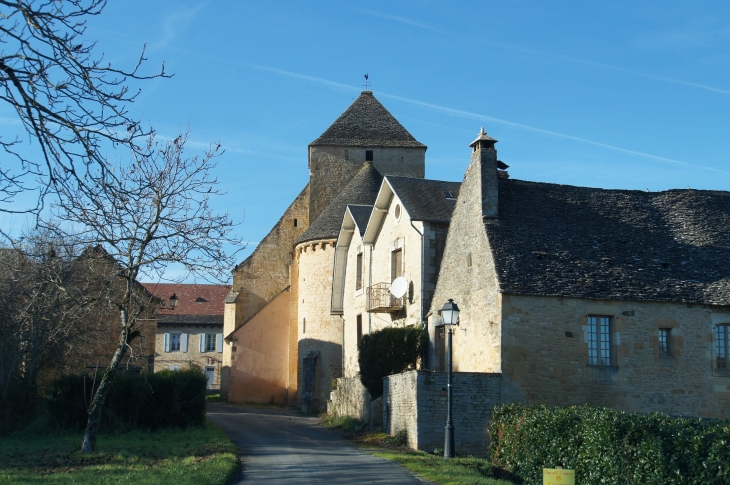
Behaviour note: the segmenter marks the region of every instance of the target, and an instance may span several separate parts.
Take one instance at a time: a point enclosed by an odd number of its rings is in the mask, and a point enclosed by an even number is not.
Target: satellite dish
[[[405,277],[397,277],[392,283],[389,289],[390,293],[396,298],[401,298],[405,295],[407,291],[408,285],[407,281]]]

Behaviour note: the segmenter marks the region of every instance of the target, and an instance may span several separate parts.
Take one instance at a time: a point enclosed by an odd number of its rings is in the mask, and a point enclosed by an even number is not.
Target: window
[[[588,332],[589,342],[588,349],[589,365],[598,366],[612,366],[611,356],[611,330],[610,317],[594,316],[588,316]]]
[[[298,227],[298,220],[295,218],[293,221],[293,225],[295,228]]]
[[[306,318],[303,318],[303,334],[306,334]]]
[[[205,352],[214,352],[216,349],[216,335],[214,334],[205,334]]]
[[[670,355],[670,333],[671,329],[665,328],[659,328],[659,353],[662,355]]]
[[[472,266],[472,254],[470,253],[468,253],[467,258],[467,262],[466,260],[467,266],[467,268],[471,268]]]
[[[170,336],[170,351],[172,352],[181,350],[181,334],[177,333],[171,333]]]
[[[373,150],[366,150],[366,161],[373,161]]]
[[[362,336],[362,315],[360,314],[356,316],[357,334],[357,342],[358,346],[359,346]]]
[[[346,149],[344,153],[344,156],[345,160],[349,160],[349,150]]]
[[[360,290],[362,287],[362,279],[363,253],[357,253],[356,270],[356,290]]]
[[[396,204],[394,211],[394,214],[396,221],[399,221],[401,216],[401,208],[400,204]]]
[[[730,324],[716,325],[716,368],[723,370],[730,370],[730,362],[729,358],[730,356],[728,339],[729,335]]]
[[[391,254],[391,282],[397,278],[402,276],[402,256],[403,252],[401,248],[394,250]]]

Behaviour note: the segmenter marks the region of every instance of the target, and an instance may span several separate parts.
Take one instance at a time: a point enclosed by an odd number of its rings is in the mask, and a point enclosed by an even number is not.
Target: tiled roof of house
[[[365,205],[373,205],[382,181],[382,176],[371,164],[366,162],[351,181],[341,191],[330,204],[299,238],[295,241],[295,245],[309,240],[328,239],[336,239],[339,233],[345,210],[348,204]]]
[[[363,91],[360,95],[324,133],[310,144],[310,146],[344,146],[373,147],[427,147],[415,139],[373,95],[371,91]]]
[[[405,177],[387,176],[387,180],[402,203],[412,220],[436,222],[447,222],[451,220],[451,216],[456,202],[461,184],[460,182],[452,182]]]
[[[673,190],[662,192],[611,190],[499,179],[499,222],[486,224],[501,291],[505,293],[539,295],[558,295],[588,298],[688,302],[730,305],[730,192],[691,190]]]
[[[373,206],[371,205],[362,205],[348,204],[347,207],[350,211],[360,233],[360,236],[363,236],[368,223]]]
[[[200,284],[143,283],[147,290],[161,299],[162,303],[158,311],[158,318],[161,321],[163,315],[224,315],[224,301],[231,289],[231,285]],[[173,311],[169,305],[169,299],[174,293],[179,299],[176,307]]]

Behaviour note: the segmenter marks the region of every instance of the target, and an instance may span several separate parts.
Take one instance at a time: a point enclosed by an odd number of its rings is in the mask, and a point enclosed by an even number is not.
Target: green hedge
[[[133,374],[121,373],[116,376],[113,385],[108,394],[102,413],[101,429],[106,431],[117,430],[146,429],[152,430],[171,427],[184,428],[188,426],[202,426],[205,422],[206,390],[207,380],[205,375],[198,370],[192,369],[177,372],[165,371],[154,373]],[[86,426],[88,405],[94,390],[94,378],[88,375],[65,375],[52,383],[51,397],[48,405],[52,423],[57,429],[81,429]]]
[[[730,423],[723,421],[710,421],[693,418],[676,418],[658,413],[644,414],[630,414],[609,409],[584,406],[561,408],[512,404],[496,408],[489,429],[491,442],[490,453],[494,465],[508,470],[528,484],[542,484],[542,468],[554,468],[558,466],[576,470],[576,483],[583,485],[717,485],[730,483]]]
[[[421,325],[401,327],[387,327],[378,331],[363,336],[358,344],[358,358],[361,382],[369,391],[373,400],[383,395],[383,377],[408,370],[415,369],[427,341],[427,337]]]

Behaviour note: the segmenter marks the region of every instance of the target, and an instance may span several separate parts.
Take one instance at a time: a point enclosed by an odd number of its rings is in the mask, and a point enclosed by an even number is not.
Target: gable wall
[[[276,404],[285,404],[287,400],[288,362],[288,347],[290,291],[288,288],[277,296],[259,312],[231,335],[231,357],[228,400],[234,402],[250,402],[267,403],[273,400]]]
[[[453,333],[453,370],[461,372],[481,372],[496,373],[501,371],[500,361],[501,349],[500,312],[501,299],[498,288],[494,264],[482,217],[482,170],[480,158],[474,157],[466,172],[450,223],[437,283],[430,310],[429,327],[430,344],[429,353],[429,369],[439,370],[441,343],[435,327],[441,320],[438,312],[448,299],[453,299],[460,309],[460,323]],[[469,253],[472,261],[471,267],[467,266]]]
[[[674,415],[730,418],[730,377],[713,374],[714,331],[712,323],[730,322],[730,309],[677,303],[594,300],[573,298],[503,295],[502,345],[503,398],[505,402],[518,401],[551,405],[572,405],[585,404],[610,407],[630,412],[657,411]],[[588,366],[588,315],[610,316],[612,320],[612,341],[616,367],[609,369]],[[658,342],[659,328],[671,328],[670,356],[660,356]],[[570,331],[574,337],[565,336]]]

